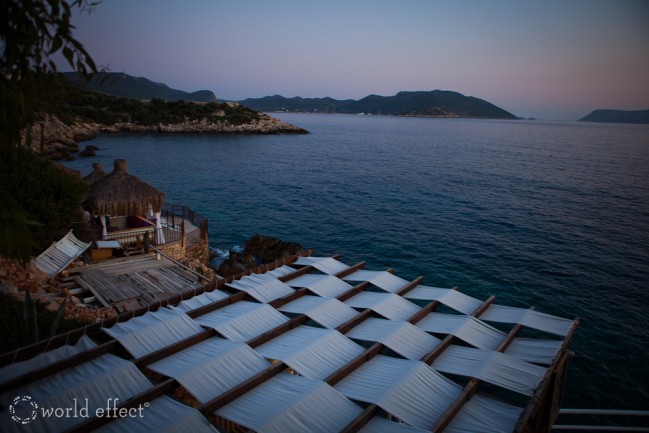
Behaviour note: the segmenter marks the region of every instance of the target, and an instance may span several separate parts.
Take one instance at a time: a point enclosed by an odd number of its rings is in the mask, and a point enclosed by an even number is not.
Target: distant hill
[[[85,90],[89,90],[114,96],[143,100],[158,99],[169,101],[216,102],[216,97],[212,91],[207,90],[203,90],[190,93],[175,89],[173,89],[162,83],[157,83],[142,77],[136,77],[123,73],[103,72],[99,73],[89,82],[79,78],[77,74],[73,72],[63,74],[69,84]]]
[[[269,96],[262,98],[250,98],[238,102],[253,109],[269,112],[285,111],[294,112],[310,112],[355,114],[359,113],[379,115],[414,116],[444,117],[481,118],[506,119],[518,119],[514,115],[484,100],[473,97],[468,97],[457,92],[449,91],[436,90],[432,91],[402,91],[393,96],[370,95],[359,100],[338,100],[330,98],[286,98],[279,95]]]
[[[649,124],[649,110],[642,110],[630,111],[620,110],[598,109],[578,120],[585,122],[597,122],[618,123]]]

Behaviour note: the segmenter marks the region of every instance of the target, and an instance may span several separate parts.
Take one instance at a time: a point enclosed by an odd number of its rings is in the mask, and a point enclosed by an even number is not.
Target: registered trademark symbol
[[[148,408],[150,405],[150,403],[149,402],[145,402],[144,404],[145,405],[143,406]]]

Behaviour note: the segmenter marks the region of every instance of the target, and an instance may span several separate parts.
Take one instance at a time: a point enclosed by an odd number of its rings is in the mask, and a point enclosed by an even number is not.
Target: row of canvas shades
[[[474,378],[528,398],[535,392],[559,350],[574,330],[575,322],[526,309],[513,308],[485,303],[455,290],[430,287],[401,279],[389,272],[358,270],[331,258],[306,257],[264,274],[251,275],[229,283],[225,290],[216,290],[103,329],[133,356],[135,363],[184,388],[209,416],[257,431],[340,431],[372,409],[358,431],[424,432],[436,426],[451,402],[459,397],[463,388],[448,377]],[[444,431],[513,431],[523,407],[476,394],[453,416]],[[489,321],[523,325],[561,338],[527,339],[517,338],[503,351],[496,350],[508,335],[484,322]],[[141,360],[174,346],[183,347],[156,361],[143,365]],[[434,302],[450,307],[448,313],[429,312],[418,304]],[[44,386],[36,381],[18,392],[27,393]],[[196,343],[187,347],[181,342],[196,339]],[[196,417],[187,415],[188,422],[196,423]],[[479,318],[470,315],[482,307]],[[303,265],[309,272],[295,271]]]

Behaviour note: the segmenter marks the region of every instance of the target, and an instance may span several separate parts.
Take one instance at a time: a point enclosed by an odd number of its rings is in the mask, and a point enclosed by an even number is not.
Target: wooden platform
[[[202,287],[204,281],[198,275],[163,257],[159,259],[153,254],[111,260],[76,269],[78,273],[72,276],[78,286],[93,293],[97,300],[105,306],[114,306],[119,313],[136,309],[170,297]]]

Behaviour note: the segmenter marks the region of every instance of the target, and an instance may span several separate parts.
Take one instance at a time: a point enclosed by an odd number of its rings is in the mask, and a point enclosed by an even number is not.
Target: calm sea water
[[[93,161],[100,161],[108,172],[115,158],[127,158],[130,171],[164,191],[168,202],[187,205],[209,218],[211,242],[215,248],[230,249],[257,232],[297,242],[322,254],[340,253],[349,265],[365,259],[368,270],[392,267],[399,276],[411,279],[423,274],[426,284],[441,287],[459,286],[461,291],[483,299],[494,293],[499,304],[525,307],[532,305],[545,312],[582,321],[572,348],[575,353],[570,365],[564,407],[647,408],[649,400],[649,126],[528,121],[497,121],[406,118],[365,116],[284,114],[277,116],[311,131],[310,135],[258,136],[104,135],[91,142],[101,148],[98,157],[65,163],[87,174]]]

